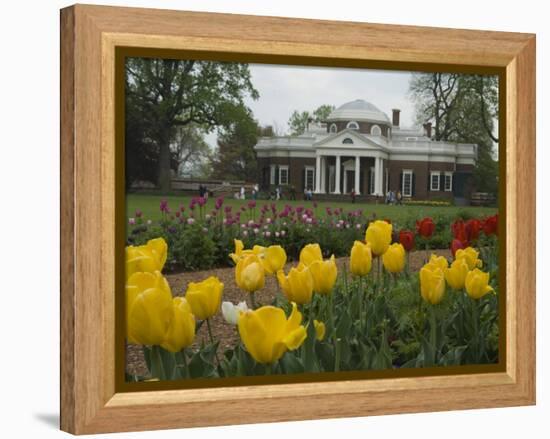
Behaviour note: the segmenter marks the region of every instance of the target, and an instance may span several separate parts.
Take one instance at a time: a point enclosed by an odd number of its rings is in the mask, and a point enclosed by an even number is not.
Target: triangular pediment
[[[313,144],[313,148],[328,148],[332,149],[336,148],[351,149],[360,149],[383,150],[387,150],[386,146],[377,143],[373,140],[352,129],[346,129],[344,130],[333,134]]]

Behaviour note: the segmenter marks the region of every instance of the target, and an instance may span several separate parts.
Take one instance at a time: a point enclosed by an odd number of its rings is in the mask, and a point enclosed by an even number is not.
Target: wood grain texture
[[[61,318],[61,429],[77,434],[88,433],[353,416],[533,404],[535,397],[535,40],[533,35],[309,20],[76,5],[61,12]],[[372,60],[402,63],[428,63],[506,68],[506,166],[507,287],[506,340],[507,356],[506,373],[254,386],[246,387],[130,393],[116,393],[114,379],[114,208],[115,204],[114,53],[118,46],[210,51],[334,59]]]

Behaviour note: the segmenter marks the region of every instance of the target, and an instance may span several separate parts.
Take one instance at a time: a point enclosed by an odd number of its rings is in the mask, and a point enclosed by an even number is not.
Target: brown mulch
[[[210,276],[217,276],[224,284],[223,301],[229,301],[235,304],[245,300],[250,308],[251,306],[249,294],[238,288],[234,278],[234,268],[228,268],[219,268],[203,271],[175,273],[166,275],[174,296],[184,296],[188,282],[202,280]],[[220,341],[220,353],[237,344],[239,338],[236,327],[227,323],[220,312],[211,319],[212,332],[215,339]],[[147,375],[147,368],[145,364],[141,346],[128,345],[126,357],[127,373],[143,376]],[[275,276],[267,276],[264,289],[255,293],[257,305],[270,304],[274,300],[277,289]],[[421,250],[410,253],[411,271],[418,271],[424,263],[427,255],[425,251]],[[194,346],[198,346],[203,342],[208,343],[209,339],[206,324],[203,324],[196,336]],[[339,270],[343,268],[344,264],[349,267],[349,257],[344,257],[335,259]],[[429,252],[451,258],[450,250],[434,250]],[[288,263],[285,269],[286,273],[293,264]],[[373,270],[376,270],[376,264],[373,264]]]

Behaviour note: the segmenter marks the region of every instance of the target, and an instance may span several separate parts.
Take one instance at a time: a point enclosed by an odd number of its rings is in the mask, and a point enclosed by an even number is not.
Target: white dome
[[[378,122],[388,124],[390,124],[390,120],[387,115],[374,105],[362,99],[359,99],[345,103],[332,112],[327,119],[327,121],[345,120],[346,121],[363,121]]]

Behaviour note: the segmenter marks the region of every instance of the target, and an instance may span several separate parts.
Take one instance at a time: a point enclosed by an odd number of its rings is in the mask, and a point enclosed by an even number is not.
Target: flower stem
[[[436,343],[436,324],[437,326],[436,317],[435,306],[429,306],[430,312],[430,343],[432,347],[432,358],[430,358],[430,366],[434,366],[436,362],[436,354],[437,350]]]
[[[335,372],[337,372],[340,370],[341,352],[341,339],[336,339],[335,342]]]
[[[257,305],[255,296],[255,292],[251,292],[250,294],[252,307],[253,310],[257,309]]]
[[[265,365],[265,375],[271,375],[272,373],[272,363],[269,363]]]
[[[215,345],[214,344],[214,340],[212,332],[210,323],[210,319],[206,319],[207,327],[210,340],[211,344]],[[217,348],[216,346],[215,355],[215,356],[217,363],[218,366],[221,367],[221,363],[218,356]]]

